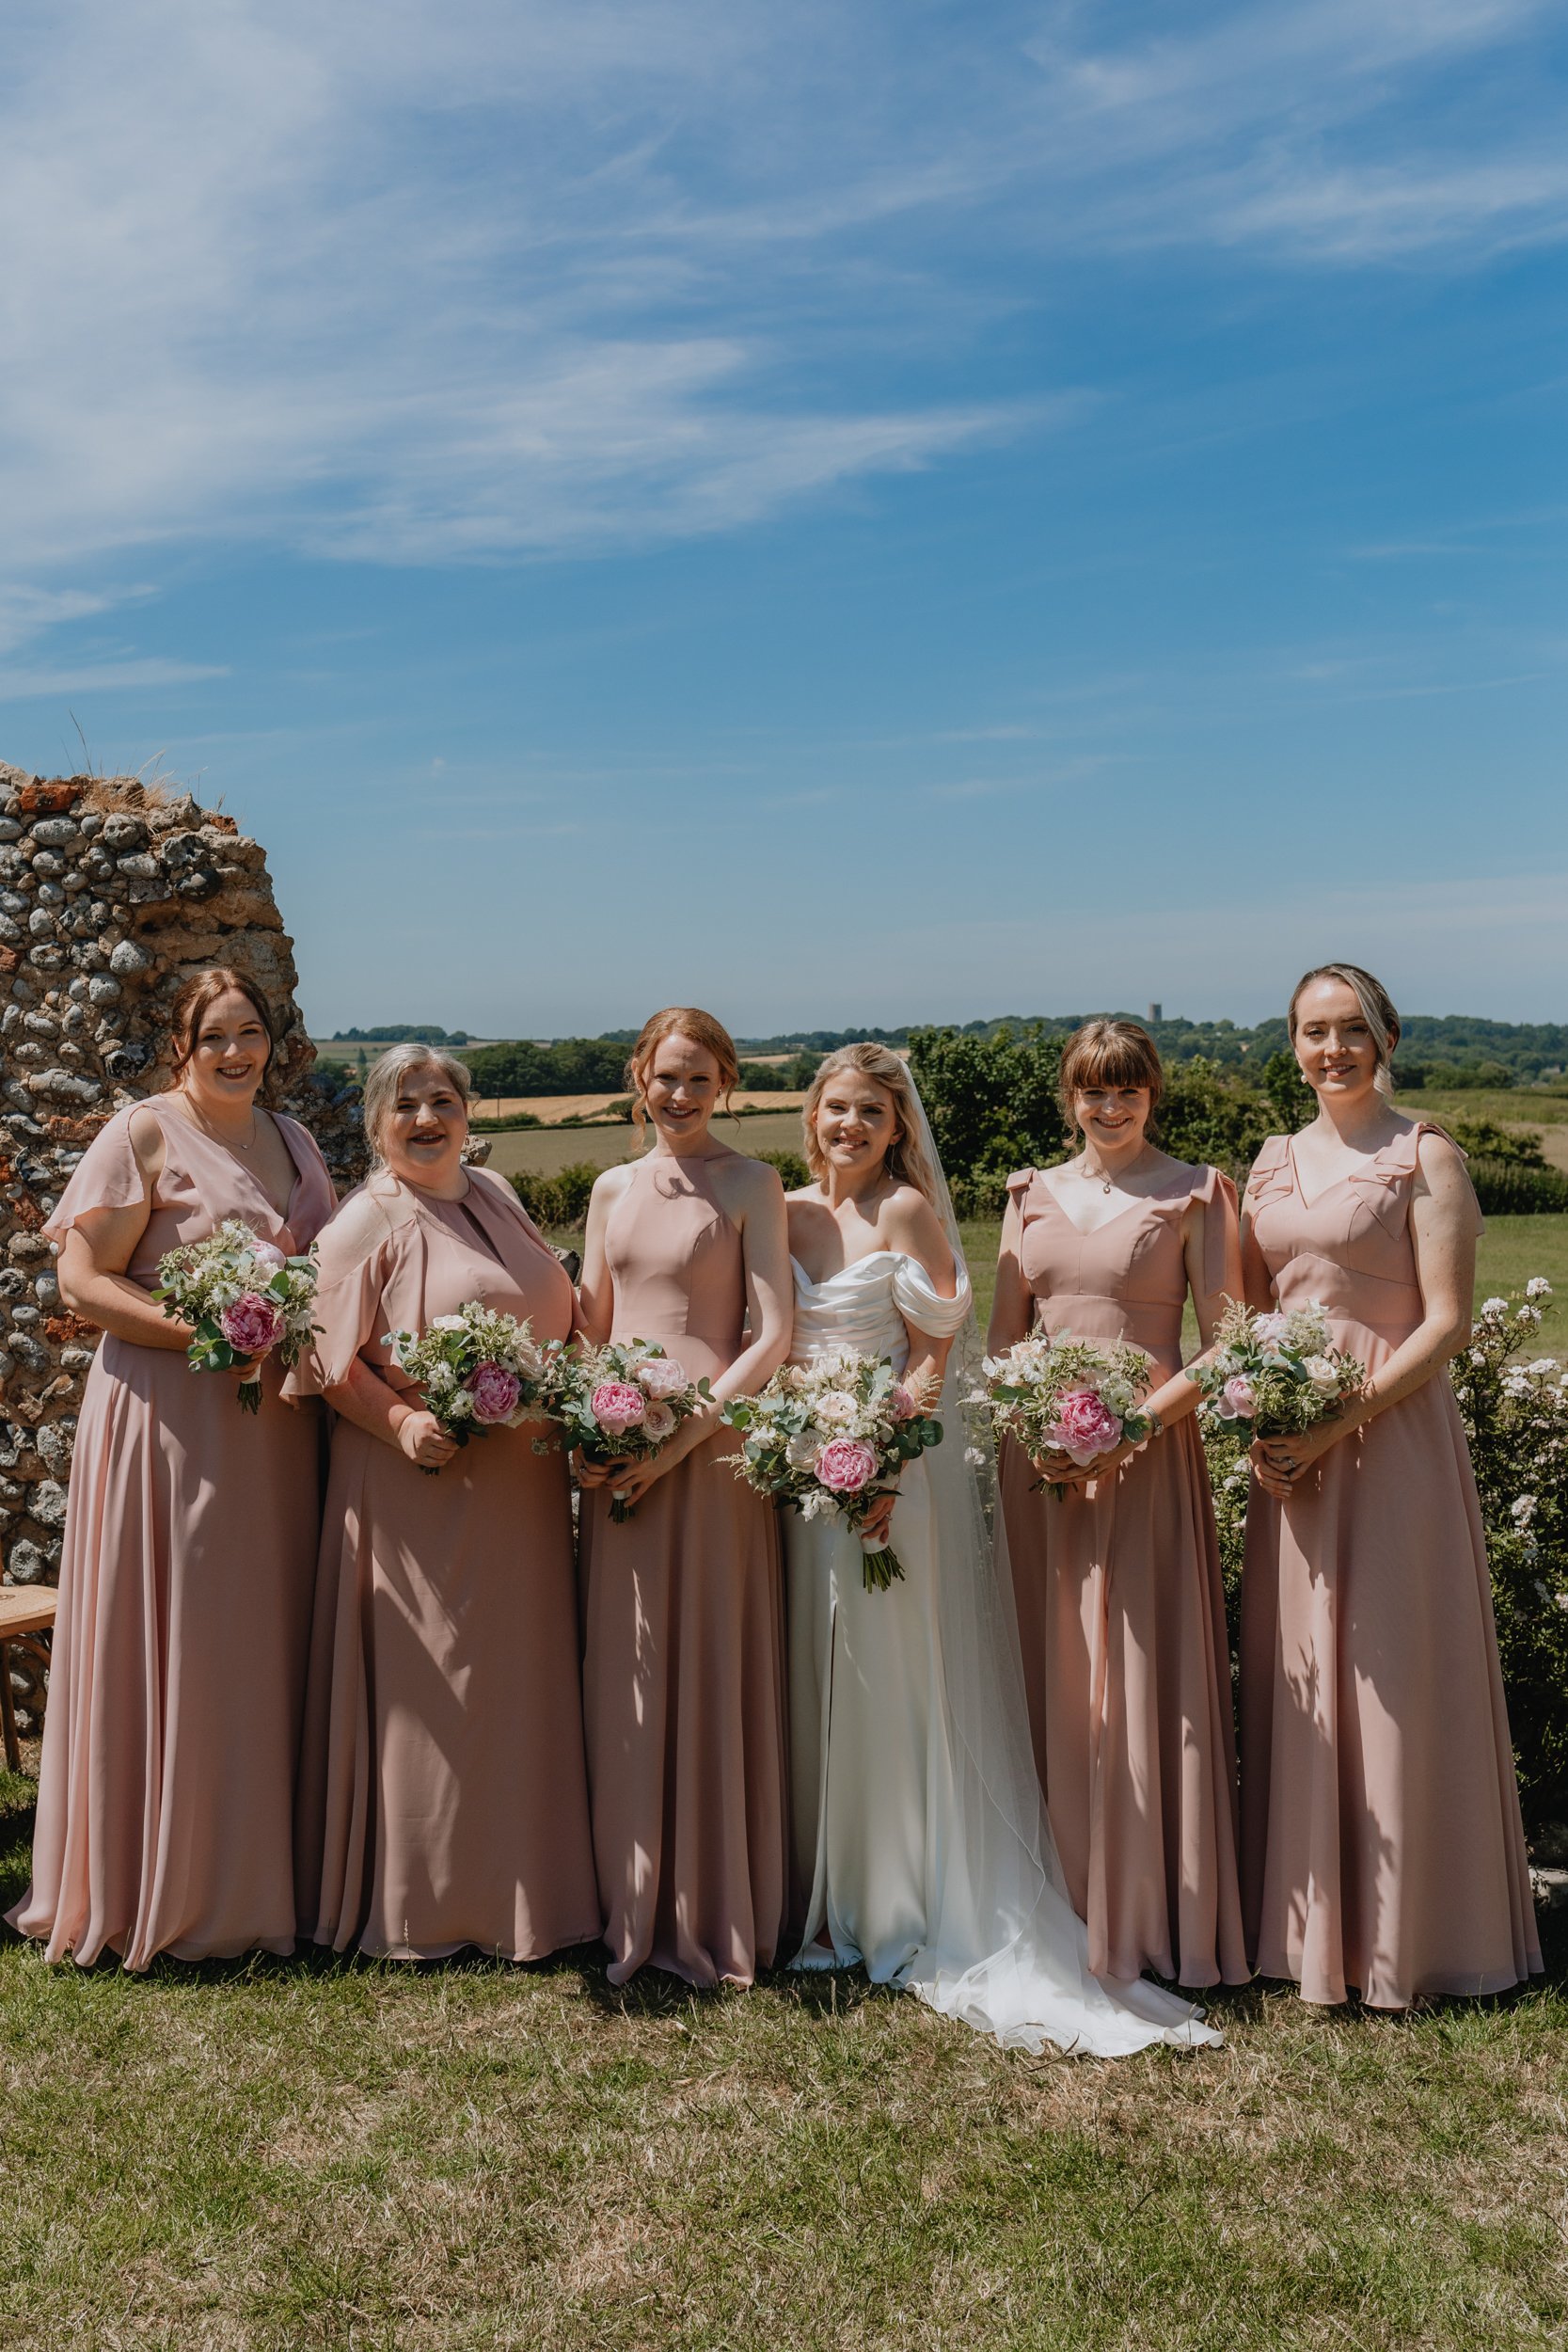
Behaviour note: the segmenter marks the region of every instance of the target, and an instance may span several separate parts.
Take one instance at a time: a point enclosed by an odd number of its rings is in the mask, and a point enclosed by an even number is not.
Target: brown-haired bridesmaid
[[[324,1393],[336,1411],[299,1791],[301,1926],[320,1944],[402,1959],[442,1958],[468,1946],[517,1962],[597,1938],[601,1925],[588,1831],[567,1464],[531,1424],[488,1429],[459,1452],[384,1344],[391,1330],[421,1331],[473,1301],[528,1322],[538,1343],[570,1336],[575,1308],[570,1279],[501,1177],[463,1166],[469,1080],[462,1063],[424,1044],[401,1044],[377,1061],[365,1087],[365,1124],[377,1167],[321,1235],[316,1343],[290,1378],[303,1391]]]
[[[998,1353],[1037,1327],[1086,1339],[1127,1339],[1148,1351],[1157,1368],[1149,1405],[1164,1427],[1137,1453],[1126,1446],[1085,1472],[1064,1456],[1033,1465],[1010,1440],[1002,1447],[1001,1488],[1036,1754],[1068,1889],[1089,1931],[1089,1965],[1096,1975],[1132,1980],[1147,1969],[1194,1987],[1246,1979],[1237,1867],[1235,1764],[1228,1647],[1217,1538],[1196,1410],[1200,1391],[1181,1371],[1181,1321],[1190,1294],[1205,1347],[1241,1281],[1235,1188],[1220,1171],[1178,1161],[1150,1141],[1148,1129],[1164,1082],[1154,1041],[1132,1021],[1099,1019],[1074,1033],[1061,1061],[1060,1101],[1082,1149],[1063,1164],[1011,1176],[989,1349]],[[1065,1491],[1038,1490],[1042,1473]]]
[[[1427,1996],[1496,1993],[1542,1969],[1497,1649],[1483,1529],[1463,1424],[1446,1365],[1469,1339],[1480,1212],[1458,1148],[1436,1127],[1402,1115],[1388,1097],[1400,1021],[1385,988],[1360,966],[1334,962],[1306,975],[1290,1001],[1290,1039],[1319,1111],[1307,1129],[1265,1143],[1247,1181],[1243,1242],[1248,1300],[1259,1308],[1323,1304],[1338,1344],[1368,1368],[1364,1391],[1342,1413],[1302,1435],[1256,1442],[1242,1597],[1243,1870],[1249,1940],[1261,1974],[1296,1979],[1306,1999],[1397,2009]]]
[[[594,1188],[586,1233],[580,1311],[590,1337],[658,1341],[692,1377],[710,1377],[714,1403],[687,1422],[654,1462],[583,1470],[581,1556],[585,1708],[595,1854],[615,1983],[650,1963],[697,1984],[746,1983],[773,1958],[784,1923],[787,1880],[781,1562],[774,1506],[740,1483],[723,1457],[736,1443],[717,1419],[723,1401],[760,1389],[788,1353],[792,1311],[786,1212],[777,1172],[713,1138],[708,1122],[738,1074],[734,1042],[714,1017],[692,1008],[668,1008],[644,1025],[627,1068],[641,1120],[652,1120],[656,1144],[642,1159],[605,1171]],[[636,1506],[625,1524],[610,1519],[612,1491]]]
[[[221,967],[188,978],[171,1008],[175,1079],[167,1090],[115,1113],[88,1148],[43,1232],[57,1245],[61,1298],[105,1333],[87,1380],[71,1481],[30,1887],[11,1922],[44,1942],[49,1958],[90,1963],[107,1948],[139,1970],[164,1950],[184,1960],[293,1949],[295,1930],[292,1823],[319,1517],[319,1416],[286,1405],[275,1359],[265,1361],[257,1417],[240,1411],[231,1377],[190,1373],[187,1326],[166,1318],[149,1293],[167,1249],[207,1238],[230,1216],[291,1255],[307,1249],[334,1208],[333,1185],[313,1137],[258,1101],[274,1043],[266,1001],[245,974]]]

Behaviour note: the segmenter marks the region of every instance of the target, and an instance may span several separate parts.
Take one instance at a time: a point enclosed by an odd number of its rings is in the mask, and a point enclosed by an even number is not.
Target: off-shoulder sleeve
[[[1423,1136],[1433,1135],[1448,1145],[1463,1164],[1467,1156],[1445,1129],[1433,1121],[1419,1120],[1384,1147],[1362,1167],[1352,1171],[1349,1180],[1357,1196],[1388,1232],[1396,1235],[1404,1230],[1409,1211],[1409,1189],[1419,1170],[1419,1144]],[[1475,1232],[1481,1233],[1484,1223],[1471,1184]]]
[[[949,1339],[960,1328],[973,1304],[969,1277],[960,1258],[957,1264],[958,1289],[954,1298],[942,1297],[918,1261],[901,1253],[895,1261],[892,1287],[893,1301],[906,1324],[931,1338]]]
[[[70,1180],[51,1217],[41,1229],[45,1238],[57,1246],[84,1215],[96,1211],[123,1209],[141,1204],[148,1197],[148,1184],[135,1155],[129,1127],[136,1104],[116,1112],[89,1145]]]
[[[317,1238],[318,1286],[311,1312],[316,1328],[310,1344],[286,1376],[284,1393],[293,1398],[319,1395],[345,1382],[355,1359],[385,1333],[384,1298],[404,1222],[394,1214],[394,1206],[362,1186],[346,1200]]]
[[[1204,1208],[1203,1274],[1206,1295],[1212,1299],[1226,1294],[1227,1287],[1227,1244],[1233,1240],[1238,1258],[1240,1249],[1238,1198],[1234,1183],[1222,1171],[1211,1167],[1205,1170],[1202,1182],[1195,1188],[1193,1196]]]

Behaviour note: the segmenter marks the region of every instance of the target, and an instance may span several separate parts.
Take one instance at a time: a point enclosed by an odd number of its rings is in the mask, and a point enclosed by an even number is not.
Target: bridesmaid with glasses
[[[1174,1160],[1149,1138],[1164,1075],[1154,1041],[1132,1021],[1101,1019],[1076,1031],[1062,1057],[1060,1101],[1082,1147],[1067,1163],[1010,1177],[989,1348],[998,1353],[1037,1327],[1086,1339],[1126,1339],[1148,1350],[1157,1367],[1149,1405],[1164,1428],[1138,1452],[1126,1445],[1083,1470],[1064,1454],[1031,1463],[1010,1439],[1002,1446],[1001,1489],[1037,1759],[1069,1891],[1086,1925],[1094,1974],[1130,1980],[1147,1970],[1192,1988],[1246,1979],[1236,1856],[1234,1740],[1228,1648],[1216,1530],[1196,1410],[1200,1391],[1181,1369],[1181,1320],[1190,1295],[1205,1347],[1241,1280],[1234,1187],[1220,1171]]]

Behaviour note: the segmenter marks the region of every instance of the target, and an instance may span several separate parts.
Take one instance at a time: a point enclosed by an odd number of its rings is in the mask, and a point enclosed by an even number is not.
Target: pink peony
[[[217,1320],[225,1341],[240,1355],[255,1357],[267,1354],[284,1335],[284,1318],[281,1309],[273,1301],[254,1292],[245,1292],[220,1311]]]
[[[661,1444],[673,1434],[678,1425],[678,1418],[671,1406],[661,1400],[651,1399],[646,1407],[641,1424],[644,1437],[655,1444]]]
[[[889,1392],[888,1405],[893,1419],[896,1422],[904,1422],[917,1417],[920,1409],[914,1394],[902,1383],[896,1383]]]
[[[1057,1400],[1057,1422],[1045,1432],[1049,1444],[1067,1454],[1081,1468],[1114,1449],[1121,1440],[1123,1422],[1093,1390],[1082,1389],[1066,1391]]]
[[[856,1439],[841,1438],[829,1440],[816,1456],[816,1474],[822,1485],[834,1494],[858,1495],[868,1486],[878,1470],[877,1457],[871,1447]]]
[[[619,1436],[643,1422],[646,1411],[646,1401],[641,1388],[621,1381],[608,1381],[597,1386],[591,1394],[591,1409],[596,1422],[610,1436]]]
[[[502,1364],[488,1360],[477,1366],[467,1384],[473,1403],[475,1420],[481,1423],[494,1424],[507,1422],[517,1409],[521,1397],[521,1385],[515,1374]]]
[[[1252,1419],[1256,1410],[1256,1396],[1252,1382],[1245,1375],[1236,1375],[1227,1380],[1220,1393],[1217,1409],[1220,1419]]]
[[[646,1358],[635,1366],[635,1378],[645,1394],[651,1398],[666,1400],[677,1394],[689,1384],[683,1367],[672,1358]]]

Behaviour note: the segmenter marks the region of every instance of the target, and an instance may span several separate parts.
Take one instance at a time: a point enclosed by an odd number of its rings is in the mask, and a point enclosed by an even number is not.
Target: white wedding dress
[[[943,1299],[918,1263],[901,1252],[878,1251],[815,1283],[795,1260],[795,1360],[841,1345],[907,1365],[912,1330],[958,1341],[943,1392],[944,1442],[904,1469],[889,1538],[905,1574],[886,1591],[864,1591],[860,1540],[837,1517],[782,1516],[787,1579],[796,1899],[805,1910],[798,1968],[863,1963],[874,1981],[897,1984],[1007,2045],[1117,2056],[1157,2042],[1217,2043],[1192,2006],[1148,1982],[1103,1984],[1087,1973],[1085,1933],[1066,1898],[1036,1775],[1008,1579],[992,1553],[977,1473],[989,1466],[967,1445],[960,1403],[979,1357],[970,1290],[952,1227],[959,1295]]]

